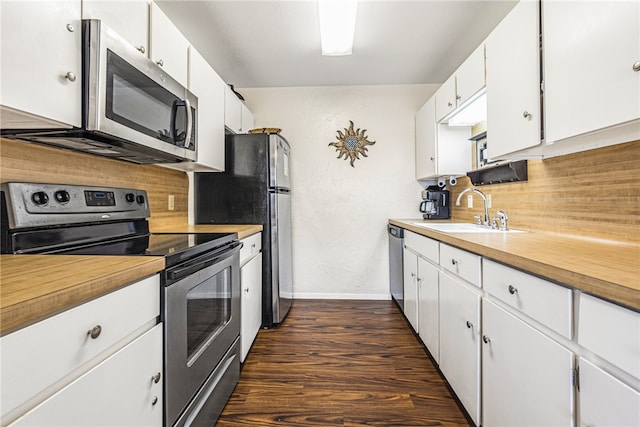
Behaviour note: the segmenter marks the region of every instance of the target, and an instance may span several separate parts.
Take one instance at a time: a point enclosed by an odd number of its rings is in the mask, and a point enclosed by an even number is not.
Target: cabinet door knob
[[[518,292],[517,288],[513,287],[515,286],[509,285],[508,288],[509,293],[512,295],[513,295]]]
[[[482,338],[483,342],[486,344],[490,343],[490,338],[485,335],[483,335]]]
[[[528,119],[526,120],[530,120],[532,119],[532,115],[528,111],[524,111],[523,114],[523,118]]]
[[[138,46],[140,47],[135,48],[139,51],[144,54],[146,51],[145,47],[143,46]]]
[[[164,64],[163,60],[161,59],[157,61],[156,64],[162,67]]]
[[[66,27],[69,32],[74,32],[75,30],[74,26],[71,24],[67,24],[67,26]]]
[[[633,70],[636,72],[640,71],[640,61],[638,61],[633,64]]]
[[[415,277],[416,277],[416,273],[412,273],[414,272],[410,273],[410,274],[412,278]]]
[[[471,329],[473,326],[473,325],[470,321],[466,321],[466,324],[467,328]]]
[[[248,292],[249,294],[250,290],[249,288],[245,288],[244,290],[247,294]]]
[[[461,96],[460,95],[456,95],[456,100],[461,100]]]
[[[157,384],[160,380],[161,378],[161,374],[162,373],[158,372],[153,376],[152,377],[152,381]]]
[[[89,335],[92,339],[96,339],[100,336],[101,332],[101,327],[100,325],[96,325],[91,329],[88,332],[87,330],[87,335]]]
[[[64,77],[70,81],[71,82],[75,82],[77,77],[76,77],[75,73],[71,72],[67,72]]]
[[[449,101],[447,105],[449,106],[447,107],[451,107],[454,105],[450,102]]]
[[[155,395],[152,399],[152,405],[156,405],[158,402],[158,397],[156,396]]]
[[[453,264],[454,266],[458,264],[458,261],[454,259],[451,259],[452,266]]]

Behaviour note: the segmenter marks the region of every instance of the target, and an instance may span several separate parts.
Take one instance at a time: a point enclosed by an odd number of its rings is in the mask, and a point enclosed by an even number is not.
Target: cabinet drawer
[[[104,358],[109,354],[104,352],[146,325],[155,323],[160,311],[160,291],[159,276],[156,275],[32,325],[0,338],[2,381],[1,395],[3,416],[45,390],[55,392],[71,379],[67,376],[102,353]],[[99,325],[101,329],[100,335],[92,339],[88,332]]]
[[[580,294],[578,321],[578,343],[582,346],[602,357],[611,363],[636,377],[640,378],[640,323],[640,313],[633,311],[586,294]]]
[[[411,249],[419,254],[423,257],[432,261],[435,263],[439,263],[439,242],[430,238],[405,230],[404,242],[406,247]]]
[[[495,262],[483,259],[483,288],[492,295],[546,326],[559,333],[566,338],[571,339],[572,323],[572,293],[570,289],[555,284]]]
[[[151,379],[159,373],[162,379],[162,325],[158,325],[71,383],[17,420],[11,427],[26,426],[62,426],[67,427],[100,426],[153,426],[158,427],[162,425],[163,391],[163,380],[156,382]]]
[[[440,244],[440,264],[443,268],[469,282],[476,286],[481,287],[481,257],[477,255],[444,244]]]
[[[262,233],[256,233],[241,240],[243,246],[240,251],[240,262],[241,266],[250,260],[253,256],[261,251],[262,238]]]

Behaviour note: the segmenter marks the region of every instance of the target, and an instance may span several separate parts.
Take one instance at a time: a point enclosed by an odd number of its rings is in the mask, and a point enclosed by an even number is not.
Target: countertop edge
[[[468,251],[551,281],[563,286],[570,287],[632,309],[640,312],[640,294],[638,290],[613,281],[605,280],[575,271],[572,271],[554,264],[537,261],[522,255],[506,252],[501,249],[488,246],[467,240],[461,235],[454,235],[411,225],[410,220],[389,219],[389,223],[413,232]],[[538,236],[544,236],[544,233],[534,233]]]

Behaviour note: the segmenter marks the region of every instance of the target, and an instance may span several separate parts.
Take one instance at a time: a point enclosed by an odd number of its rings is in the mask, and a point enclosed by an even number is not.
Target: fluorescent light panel
[[[322,51],[322,55],[333,56],[352,55],[352,50],[355,30],[355,26],[357,11],[357,0],[318,0]]]

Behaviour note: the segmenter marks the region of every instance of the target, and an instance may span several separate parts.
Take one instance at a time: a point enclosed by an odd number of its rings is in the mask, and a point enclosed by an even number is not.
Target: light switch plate
[[[468,195],[467,198],[467,204],[468,208],[473,208],[473,197],[472,195]]]

